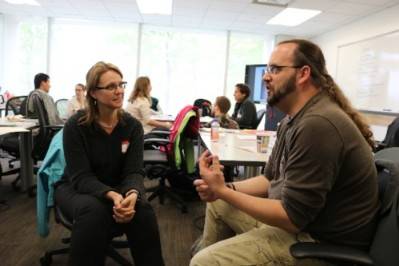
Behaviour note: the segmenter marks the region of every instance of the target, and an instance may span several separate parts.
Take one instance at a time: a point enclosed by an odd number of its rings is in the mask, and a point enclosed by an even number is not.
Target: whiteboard
[[[391,113],[399,113],[399,31],[395,31],[338,47],[337,70],[337,83],[348,97],[356,108],[362,110]]]

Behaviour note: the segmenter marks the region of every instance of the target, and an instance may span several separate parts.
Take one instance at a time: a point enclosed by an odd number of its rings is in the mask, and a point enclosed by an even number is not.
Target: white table
[[[173,123],[175,119],[175,116],[171,115],[162,114],[160,115],[153,115],[149,118],[152,120],[155,120],[165,122],[171,122]],[[214,118],[207,116],[203,117],[200,117],[200,123],[207,123],[211,122]]]
[[[150,119],[153,120],[155,120],[165,122],[174,122],[175,118],[175,116],[163,114],[159,114],[161,115],[151,115]]]
[[[261,153],[257,152],[256,135],[245,133],[249,131],[241,130],[225,130],[221,129],[219,141],[211,141],[210,136],[210,130],[206,129],[200,129],[200,140],[211,153],[218,156],[221,163],[224,165],[245,166],[245,176],[249,177],[257,174],[259,167],[264,167],[269,157],[274,143],[273,139],[269,144],[269,147],[267,153]]]
[[[22,121],[17,122],[9,121],[4,119],[0,119],[0,135],[11,133],[19,133],[20,167],[21,185],[23,190],[29,192],[30,194],[30,190],[33,186],[33,162],[31,154],[32,152],[32,130],[38,126],[38,119],[25,119]]]

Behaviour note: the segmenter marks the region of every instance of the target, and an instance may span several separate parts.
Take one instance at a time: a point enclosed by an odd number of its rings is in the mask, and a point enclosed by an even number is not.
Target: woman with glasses
[[[123,75],[115,65],[98,61],[88,72],[86,77],[87,95],[87,108],[78,112],[68,120],[64,128],[64,150],[66,165],[63,178],[56,186],[55,197],[56,203],[63,215],[73,222],[70,253],[70,265],[104,265],[105,257],[109,243],[114,236],[124,233],[127,237],[131,254],[136,265],[163,265],[158,227],[155,215],[152,208],[145,199],[143,180],[143,129],[138,121],[122,110],[123,99],[126,82],[122,81]]]
[[[85,108],[86,104],[85,96],[86,88],[83,84],[79,83],[75,85],[75,96],[73,96],[71,100],[68,101],[67,110],[67,115],[68,119],[70,117],[77,112],[77,111]]]
[[[134,88],[128,100],[129,102],[125,110],[142,123],[144,130],[144,134],[148,134],[150,132],[155,128],[166,129],[170,129],[172,123],[159,121],[151,119],[153,112],[151,108],[152,102],[150,94],[152,88],[151,83],[149,77],[138,77],[135,83]]]

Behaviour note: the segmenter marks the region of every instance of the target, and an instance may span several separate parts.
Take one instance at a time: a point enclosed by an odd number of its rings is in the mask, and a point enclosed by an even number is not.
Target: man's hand
[[[209,188],[209,187],[204,180],[200,179],[196,179],[194,182],[194,184],[199,195],[201,199],[202,200],[208,202],[212,202],[218,199],[218,198]]]
[[[197,191],[202,193],[205,198],[213,199],[217,199],[218,194],[221,190],[226,189],[223,172],[221,171],[222,167],[217,156],[210,155],[209,151],[205,151],[200,157],[199,160],[200,174],[203,182],[197,181],[198,182],[193,184],[197,186]]]

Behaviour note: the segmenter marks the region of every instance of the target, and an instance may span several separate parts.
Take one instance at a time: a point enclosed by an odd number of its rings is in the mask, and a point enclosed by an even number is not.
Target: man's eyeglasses
[[[283,68],[300,68],[303,66],[288,66],[272,65],[266,65],[265,70],[266,73],[272,74],[276,74],[280,72]]]
[[[98,89],[102,89],[110,91],[114,91],[119,88],[125,89],[127,84],[126,80],[121,82],[117,83],[112,83],[106,86],[102,87],[95,87]]]

